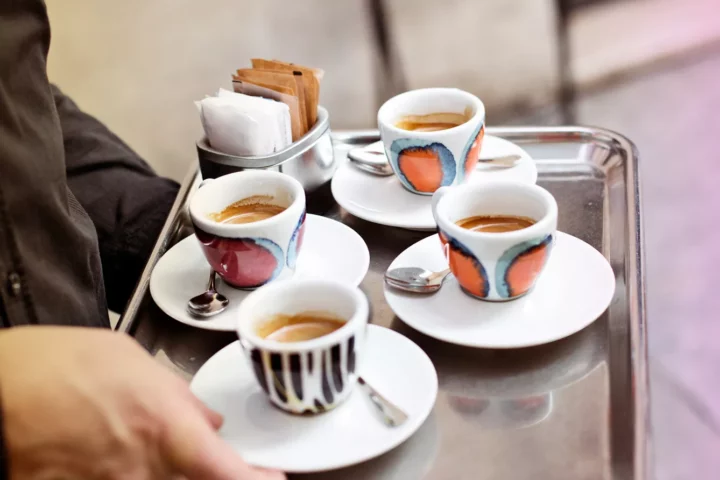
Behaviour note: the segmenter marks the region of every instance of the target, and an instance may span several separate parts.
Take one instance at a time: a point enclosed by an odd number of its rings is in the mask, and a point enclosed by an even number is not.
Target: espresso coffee
[[[457,221],[456,224],[462,228],[477,232],[492,233],[501,233],[521,230],[534,224],[535,220],[527,217],[513,216],[481,216],[470,217]]]
[[[255,222],[273,217],[287,208],[271,203],[274,197],[257,195],[246,198],[236,202],[228,206],[219,213],[210,214],[210,218],[219,223],[232,224],[242,224]]]
[[[278,314],[264,322],[256,329],[256,333],[261,337],[266,339],[284,343],[307,341],[327,335],[335,331],[344,326],[346,322],[342,319],[328,314],[315,312],[308,312],[292,315]]]
[[[423,132],[429,132],[449,129],[460,125],[469,120],[471,116],[468,110],[464,114],[454,113],[436,113],[424,115],[406,115],[399,119],[395,124],[396,127],[405,130]]]

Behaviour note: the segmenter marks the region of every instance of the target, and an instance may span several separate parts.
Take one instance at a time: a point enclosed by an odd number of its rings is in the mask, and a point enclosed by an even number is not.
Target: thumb
[[[217,480],[282,480],[286,478],[284,474],[251,467],[225,442],[220,438],[211,425],[201,413],[193,411],[191,416],[187,411],[180,415],[171,416],[166,436],[163,440],[164,445],[160,446],[173,471],[190,479]]]

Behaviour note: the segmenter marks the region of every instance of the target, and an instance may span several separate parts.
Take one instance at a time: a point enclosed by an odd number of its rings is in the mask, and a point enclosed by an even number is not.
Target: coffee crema
[[[501,233],[515,231],[530,227],[537,222],[529,217],[514,216],[486,215],[467,217],[454,223],[460,227],[471,231],[487,233]]]
[[[463,124],[469,120],[472,116],[469,107],[463,114],[457,113],[435,113],[423,115],[405,115],[395,122],[395,127],[405,130],[423,132],[429,132],[449,129]]]
[[[221,212],[209,214],[209,218],[219,223],[232,224],[242,224],[255,222],[270,218],[286,210],[286,207],[281,206],[271,203],[274,197],[267,195],[256,195],[238,201],[226,207]]]
[[[342,319],[327,313],[319,312],[305,312],[293,315],[277,314],[263,322],[256,329],[257,335],[268,340],[286,343],[307,341],[327,335],[335,331],[344,326],[346,322]]]

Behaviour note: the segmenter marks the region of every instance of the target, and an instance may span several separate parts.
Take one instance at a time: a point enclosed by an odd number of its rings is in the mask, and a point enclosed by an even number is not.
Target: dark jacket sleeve
[[[58,324],[92,326],[109,326],[95,226],[68,187],[66,173],[62,133],[46,71],[46,60],[49,47],[50,32],[44,0],[0,0],[0,300],[3,312],[0,319],[7,326],[33,324]]]
[[[53,93],[60,120],[64,144],[68,186],[91,218],[97,231],[104,279],[109,309],[121,312],[128,300],[171,208],[178,190],[177,183],[159,176],[129,147],[95,118],[81,111],[73,101],[53,85]]]

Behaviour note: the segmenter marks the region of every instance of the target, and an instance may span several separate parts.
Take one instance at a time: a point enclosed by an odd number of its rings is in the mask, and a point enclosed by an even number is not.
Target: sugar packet
[[[271,154],[287,147],[292,143],[289,109],[287,105],[273,100],[251,96],[220,89],[217,94],[196,102],[208,142],[213,149],[232,155],[243,156],[258,156]]]

